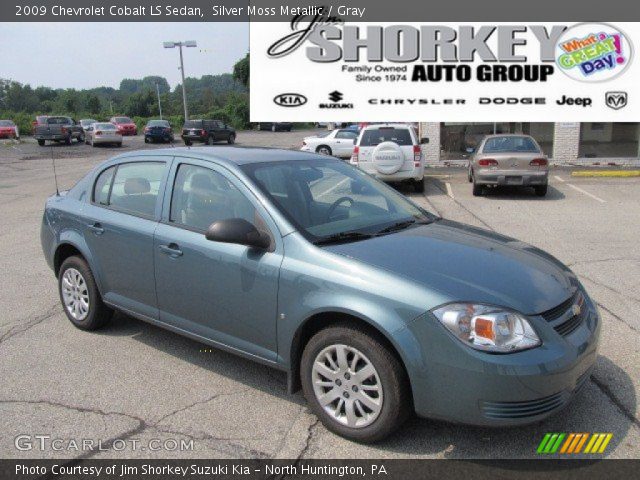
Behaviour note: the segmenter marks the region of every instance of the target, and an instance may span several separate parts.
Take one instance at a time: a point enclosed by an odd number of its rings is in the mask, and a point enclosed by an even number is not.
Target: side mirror
[[[429,143],[429,139],[428,137],[424,137],[420,139],[420,144],[427,144]]]
[[[257,228],[246,220],[238,218],[217,221],[210,225],[205,235],[206,239],[213,241],[238,244],[265,250],[269,248],[271,244],[271,240],[266,234],[259,232]]]

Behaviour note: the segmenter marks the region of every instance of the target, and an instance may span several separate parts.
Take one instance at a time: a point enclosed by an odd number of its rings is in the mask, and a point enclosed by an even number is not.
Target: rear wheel
[[[150,141],[149,137],[145,136],[144,141],[145,145],[146,144],[150,143]]]
[[[184,143],[186,146],[190,146],[192,145],[192,141],[190,140],[184,139]]]
[[[316,152],[317,153],[324,155],[332,155],[332,151],[330,147],[326,145],[322,145],[317,147]]]
[[[368,443],[383,439],[402,425],[411,412],[410,391],[406,374],[398,358],[375,335],[355,325],[343,324],[322,330],[313,336],[305,347],[301,362],[301,378],[304,394],[313,411],[328,429],[340,435],[353,440]]]
[[[230,144],[234,144],[235,142],[235,136],[234,134],[230,134],[227,140],[227,143]]]
[[[88,265],[84,259],[78,256],[71,256],[64,261],[60,268],[58,277],[60,298],[67,318],[78,328],[85,330],[95,330],[101,327],[111,318],[113,311],[103,303],[92,273]]]
[[[473,196],[480,196],[482,195],[484,191],[483,186],[478,184],[474,181],[473,184]]]
[[[39,139],[38,140],[38,145],[41,146],[45,146],[45,140]]]
[[[213,136],[209,136],[207,139],[206,144],[211,146],[214,145],[215,142]]]
[[[425,187],[424,180],[417,180],[413,182],[413,184],[415,192],[419,193],[423,193],[425,191]]]
[[[548,188],[548,186],[546,183],[545,185],[537,186],[534,187],[536,196],[542,197],[546,196]]]
[[[66,145],[70,145],[71,143],[72,138],[70,134],[69,136],[65,138],[64,142]]]

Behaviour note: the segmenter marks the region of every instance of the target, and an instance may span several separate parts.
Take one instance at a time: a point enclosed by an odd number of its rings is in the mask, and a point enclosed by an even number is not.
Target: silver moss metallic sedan
[[[596,356],[600,325],[596,308],[574,274],[553,257],[525,243],[484,230],[438,218],[360,170],[334,158],[291,151],[255,148],[209,147],[198,149],[172,149],[134,152],[118,156],[96,167],[69,191],[47,200],[41,231],[43,254],[59,280],[59,292],[66,316],[78,329],[97,330],[117,310],[189,337],[286,371],[292,393],[301,386],[311,407],[328,429],[356,441],[378,441],[400,426],[410,414],[474,424],[505,426],[537,421],[562,409],[590,375]]]

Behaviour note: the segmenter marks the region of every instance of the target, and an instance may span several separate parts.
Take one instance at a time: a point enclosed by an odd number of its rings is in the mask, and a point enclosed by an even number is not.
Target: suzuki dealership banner
[[[281,120],[294,121],[347,121],[362,117],[372,121],[399,121],[433,119],[440,121],[611,121],[636,121],[640,119],[640,68],[633,46],[640,44],[640,25],[632,22],[500,22],[488,23],[344,22],[326,9],[312,15],[295,17],[289,22],[251,24],[251,69],[261,74],[251,77],[251,121]]]

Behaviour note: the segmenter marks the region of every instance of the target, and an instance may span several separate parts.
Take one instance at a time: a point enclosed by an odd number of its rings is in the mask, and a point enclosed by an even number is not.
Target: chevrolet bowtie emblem
[[[579,304],[574,304],[572,307],[572,312],[574,316],[576,316],[580,315],[581,311],[581,308]]]

